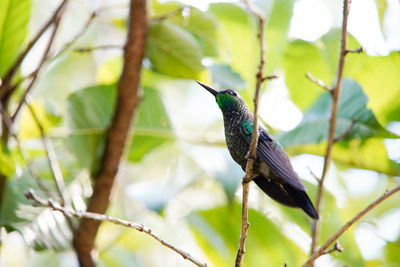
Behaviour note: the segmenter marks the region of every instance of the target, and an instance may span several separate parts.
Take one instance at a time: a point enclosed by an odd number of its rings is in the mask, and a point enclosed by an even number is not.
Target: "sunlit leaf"
[[[357,138],[364,139],[372,137],[391,138],[396,138],[396,136],[385,129],[379,124],[371,110],[367,108],[368,99],[361,88],[356,82],[347,79],[343,81],[341,93],[339,97],[338,111],[335,132],[335,136],[345,133],[351,127],[353,118],[358,120],[349,133],[345,136],[345,140]],[[325,92],[304,115],[302,120],[298,126],[293,130],[282,134],[279,139],[283,146],[291,146],[303,144],[308,144],[319,143],[328,139],[328,132],[331,114],[332,99],[330,93]]]
[[[167,141],[175,138],[168,115],[166,112],[164,105],[159,95],[158,91],[150,88],[145,88],[143,97],[138,111],[138,115],[134,130],[134,134],[128,155],[128,159],[132,161],[140,161],[144,155],[148,153],[153,149]]]
[[[256,20],[252,15],[247,13],[244,9],[235,4],[229,3],[214,3],[209,6],[209,10],[218,20],[221,26],[220,30],[221,40],[220,57],[226,61],[227,58],[233,70],[239,73],[244,80],[246,81],[248,86],[255,84],[255,76],[257,69],[259,54],[257,35]],[[246,94],[242,96],[249,101],[253,96],[253,90],[246,90]]]
[[[217,37],[218,23],[214,16],[209,13],[203,12],[196,8],[192,7],[186,9],[187,15],[184,16],[182,12],[175,16],[171,17],[170,21],[176,23],[194,35],[202,47],[203,47],[204,55],[209,56],[216,56],[218,53],[218,41]]]
[[[379,122],[385,124],[390,121],[400,120],[399,110],[400,102],[400,77],[398,74],[400,71],[400,53],[396,52],[392,52],[387,56],[370,56],[364,53],[358,54],[349,54],[346,58],[344,73],[345,77],[350,77],[357,81],[362,87],[369,100],[368,107],[373,111]],[[321,46],[321,50],[328,62],[332,71],[336,71],[339,53],[340,30],[334,29],[329,32],[320,39],[325,45]],[[349,41],[348,45],[349,49],[357,49],[361,45],[349,34]],[[324,76],[315,76],[321,78]]]
[[[210,68],[212,77],[213,85],[216,88],[220,88],[240,90],[246,87],[246,83],[237,72],[233,71],[229,65],[217,64],[210,66]]]
[[[203,69],[203,66],[201,62],[202,54],[202,50],[200,46],[192,35],[180,27],[167,21],[163,21],[161,22],[153,22],[150,26],[146,49],[146,55],[150,60],[155,70],[171,76],[192,79],[197,79]]]
[[[344,142],[335,144],[332,150],[332,159],[338,164],[348,167],[373,170],[390,175],[400,176],[400,164],[392,161],[388,159],[387,152],[382,139],[375,138],[371,138],[363,141],[358,139],[352,140],[348,142]],[[292,155],[296,155],[306,153],[324,156],[326,151],[326,142],[316,145],[307,145],[290,147],[286,147],[285,150]]]
[[[283,66],[285,74],[285,81],[290,93],[290,98],[302,111],[311,105],[323,91],[319,86],[309,81],[305,76],[309,71],[314,76],[322,80],[328,85],[332,82],[334,74],[331,70],[329,65],[326,62],[318,47],[314,44],[299,40],[295,40],[289,44],[286,50],[283,61]]]
[[[0,77],[2,77],[12,65],[16,59],[27,34],[29,18],[30,18],[31,2],[30,0],[2,0],[0,4]]]
[[[194,232],[196,240],[205,253],[215,266],[231,266],[235,258],[240,233],[241,207],[239,203],[235,203],[231,206],[224,206],[204,211],[194,212],[188,216],[188,220]],[[246,255],[244,258],[244,266],[264,266],[267,264],[273,266],[280,266],[286,262],[290,266],[299,266],[306,256],[292,241],[288,240],[278,227],[263,215],[252,209],[249,209],[249,217],[250,227],[246,244]]]
[[[266,71],[266,75],[269,75],[277,66],[281,61],[287,47],[288,39],[287,35],[289,31],[289,28],[293,12],[294,0],[282,0],[278,1],[273,1],[273,6],[271,12],[267,18],[266,30],[265,32],[266,54],[266,62],[265,67]]]
[[[94,170],[103,151],[104,139],[104,131],[110,122],[113,111],[115,100],[115,86],[111,85],[109,86],[95,86],[86,88],[75,92],[68,99],[68,113],[67,117],[68,123],[71,133],[67,139],[67,145],[77,159],[81,166]]]

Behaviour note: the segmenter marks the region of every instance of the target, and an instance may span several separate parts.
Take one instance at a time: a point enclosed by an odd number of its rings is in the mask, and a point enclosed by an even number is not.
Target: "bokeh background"
[[[241,192],[240,183],[243,173],[230,157],[225,145],[222,117],[213,97],[193,81],[199,80],[217,89],[236,89],[252,105],[259,54],[256,20],[239,1],[149,1],[151,20],[141,78],[142,101],[138,109],[128,147],[119,171],[108,214],[147,225],[165,239],[211,266],[233,266],[240,232]],[[377,197],[400,183],[400,25],[400,2],[396,0],[352,0],[349,19],[349,48],[356,49],[362,46],[366,53],[348,55],[344,73],[345,79],[339,106],[337,135],[347,130],[353,118],[359,120],[348,136],[334,146],[331,165],[326,182],[326,191],[321,217],[321,242]],[[51,49],[51,56],[45,62],[29,98],[55,148],[67,187],[67,193],[76,209],[85,209],[85,201],[91,194],[90,178],[98,167],[104,144],[104,135],[114,109],[115,85],[119,78],[122,66],[122,48],[127,33],[126,22],[129,5],[127,1],[96,0],[70,0]],[[328,129],[330,106],[328,93],[304,77],[308,71],[329,85],[334,82],[338,58],[342,0],[260,0],[253,3],[266,15],[266,74],[277,74],[279,78],[264,84],[260,104],[260,118],[273,135],[277,136],[290,156],[295,169],[305,184],[314,203],[317,183],[311,172],[321,175]],[[9,151],[0,153],[0,171],[9,177],[0,213],[1,233],[0,266],[78,266],[70,243],[72,236],[62,215],[34,206],[22,196],[31,187],[40,193],[17,149],[15,140],[10,140]],[[252,185],[250,193],[249,232],[243,266],[298,266],[307,259],[310,243],[310,221],[304,213],[278,205]],[[396,195],[381,204],[339,238],[345,252],[326,255],[317,260],[317,266],[400,266],[400,196]],[[189,262],[143,234],[129,229],[105,223],[100,228],[96,241],[101,266],[193,266]],[[5,73],[20,52],[52,14],[60,1],[48,0],[0,0],[0,78]],[[56,195],[39,130],[28,109],[24,108],[18,117],[15,129],[23,149],[28,152],[47,187]],[[50,30],[42,37],[23,63],[19,76],[26,77],[36,69],[50,36]],[[26,80],[18,86],[21,93],[27,85]],[[18,100],[15,96],[9,104],[15,106]]]

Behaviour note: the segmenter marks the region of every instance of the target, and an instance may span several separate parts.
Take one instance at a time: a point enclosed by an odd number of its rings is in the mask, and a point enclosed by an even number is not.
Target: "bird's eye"
[[[233,96],[237,96],[237,93],[236,92],[232,90],[233,91],[229,91],[228,93]]]

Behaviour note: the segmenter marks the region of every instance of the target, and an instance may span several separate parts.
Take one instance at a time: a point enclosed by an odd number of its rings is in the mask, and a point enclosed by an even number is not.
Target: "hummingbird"
[[[290,207],[300,208],[313,219],[318,220],[318,214],[306,192],[307,191],[295,172],[287,155],[277,140],[267,132],[263,126],[258,127],[259,134],[256,152],[256,158],[254,166],[254,176],[253,180],[261,190],[277,202]],[[236,92],[230,89],[222,91],[218,91],[198,81],[196,82],[213,95],[223,115],[226,144],[232,158],[245,172],[247,161],[247,155],[249,151],[253,129],[253,115],[243,98]]]

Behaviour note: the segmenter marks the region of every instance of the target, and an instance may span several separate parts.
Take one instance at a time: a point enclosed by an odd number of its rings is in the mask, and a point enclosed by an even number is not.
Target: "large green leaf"
[[[182,28],[165,20],[160,22],[153,22],[150,26],[146,49],[146,54],[155,69],[161,73],[177,77],[192,79],[199,79],[201,72],[204,68],[201,61],[203,55],[201,47],[193,36]]]
[[[140,161],[142,157],[153,149],[167,141],[175,138],[168,115],[166,112],[165,107],[159,95],[159,92],[150,88],[145,88],[144,95],[140,104],[137,121],[135,125],[133,138],[128,155],[128,159],[132,161]]]
[[[188,31],[195,36],[198,41],[203,49],[204,55],[209,56],[216,56],[218,53],[218,39],[217,37],[218,23],[212,14],[203,12],[196,8],[192,7],[188,10],[187,8],[188,14],[183,17],[182,12],[178,15],[171,18],[170,20]]]
[[[114,108],[116,91],[114,85],[108,86],[95,86],[76,91],[68,99],[68,109],[67,120],[71,132],[67,139],[67,145],[71,151],[75,156],[82,167],[88,168],[93,171],[103,151],[104,133],[105,129],[109,125]]]
[[[213,85],[215,88],[228,89],[233,89],[238,90],[242,89],[246,87],[246,83],[237,72],[233,71],[229,65],[219,64],[215,64],[211,66],[210,67],[212,77]]]
[[[362,87],[369,100],[368,105],[372,110],[380,122],[385,124],[390,121],[396,120],[400,120],[400,75],[397,74],[400,72],[400,52],[393,52],[386,56],[370,56],[364,53],[358,54],[347,54],[344,72],[345,77],[350,77],[357,81]],[[325,59],[328,63],[332,72],[336,71],[339,53],[340,33],[340,29],[333,29],[321,38],[323,45],[320,46],[321,50],[325,57]],[[354,49],[359,48],[360,44],[349,34],[348,43],[348,49]],[[319,78],[323,78],[323,76],[315,76]]]
[[[346,132],[352,124],[352,120],[357,119],[356,123],[345,139],[347,140],[356,138],[363,139],[372,137],[391,138],[397,137],[385,129],[379,124],[371,110],[367,109],[368,98],[363,92],[362,88],[354,81],[345,79],[342,84],[342,89],[339,98],[338,111],[336,124],[335,135],[337,136]],[[321,96],[309,110],[305,113],[303,118],[299,125],[294,129],[281,135],[279,139],[283,146],[293,146],[303,144],[316,144],[328,139],[328,130],[330,121],[331,107],[332,99],[330,93],[326,92]]]
[[[283,65],[285,76],[285,81],[290,93],[290,98],[299,108],[303,110],[310,106],[323,91],[319,86],[309,81],[305,76],[308,71],[329,85],[333,81],[334,73],[322,54],[317,45],[300,40],[296,40],[289,44],[286,50],[283,61]]]
[[[0,0],[0,5],[0,74],[1,78],[8,70],[14,62],[26,37],[28,28],[28,24],[30,16],[31,4],[31,0]]]
[[[255,75],[257,71],[257,66],[259,62],[259,51],[257,39],[257,34],[256,21],[254,17],[236,4],[228,3],[214,3],[209,6],[210,12],[215,15],[221,25],[220,30],[220,36],[221,42],[220,57],[225,63],[228,59],[233,70],[239,73],[242,78],[246,81],[248,86],[255,84]],[[242,95],[247,101],[253,98],[253,90],[246,90],[246,94]]]
[[[235,258],[240,233],[241,219],[241,206],[237,202],[230,206],[224,206],[203,211],[194,212],[188,216],[188,220],[195,235],[196,240],[215,267],[232,266]],[[306,255],[291,241],[283,234],[279,228],[262,214],[252,209],[249,209],[249,218],[250,226],[246,246],[246,254],[244,258],[244,266],[280,266],[286,262],[290,266],[298,266],[306,259]]]
[[[274,0],[272,10],[269,17],[267,17],[267,21],[265,34],[266,50],[266,65],[265,63],[266,74],[269,75],[276,67],[279,64],[286,49],[288,41],[287,35],[288,33],[293,11],[294,0]]]

